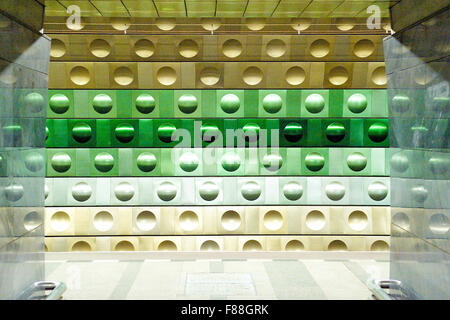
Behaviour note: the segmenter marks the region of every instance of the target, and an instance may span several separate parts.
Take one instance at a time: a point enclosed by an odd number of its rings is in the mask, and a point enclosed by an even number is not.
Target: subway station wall
[[[50,251],[201,251],[205,250],[246,251],[335,250],[368,251],[388,250],[390,241],[389,132],[385,68],[380,34],[298,35],[203,35],[189,36],[95,35],[83,36],[68,32],[53,34],[46,130],[46,249]]]

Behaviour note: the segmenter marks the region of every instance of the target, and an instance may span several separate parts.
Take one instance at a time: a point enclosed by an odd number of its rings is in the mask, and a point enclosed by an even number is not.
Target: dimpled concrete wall
[[[233,251],[262,250],[276,251],[293,250],[388,250],[390,229],[388,164],[389,128],[387,109],[386,82],[381,35],[368,30],[350,36],[351,25],[330,35],[306,35],[244,34],[237,32],[225,35],[171,35],[171,27],[159,35],[80,35],[70,31],[53,35],[47,128],[46,245],[48,251],[83,251],[162,250],[189,251],[210,250]],[[188,136],[172,142],[171,135],[182,128]],[[245,138],[227,138],[227,130],[246,134]]]

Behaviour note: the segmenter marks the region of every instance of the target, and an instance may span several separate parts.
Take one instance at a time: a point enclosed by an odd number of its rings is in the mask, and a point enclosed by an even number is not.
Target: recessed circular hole
[[[341,66],[339,66],[332,68],[329,72],[328,77],[328,81],[332,84],[336,86],[340,86],[343,85],[348,82],[349,78],[349,73],[346,68]]]
[[[240,168],[241,161],[239,155],[238,155],[233,152],[227,152],[222,156],[221,160],[221,164],[223,169],[229,172],[233,172]]]
[[[445,215],[440,213],[436,213],[436,214],[431,215],[429,219],[429,228],[433,233],[438,234],[443,234],[447,233],[450,228],[449,218]]]
[[[94,217],[93,224],[95,228],[99,231],[104,232],[108,231],[112,228],[114,223],[114,219],[112,215],[107,211],[101,211],[97,213],[96,213]]]
[[[156,19],[156,25],[160,30],[165,31],[170,31],[174,29],[176,25],[176,19],[172,18],[158,18],[160,19]]]
[[[243,249],[243,251],[258,251],[262,250],[262,245],[256,240],[249,240],[244,244]]]
[[[209,181],[207,181],[200,186],[199,190],[199,194],[202,199],[206,201],[211,201],[215,200],[218,196],[220,192],[220,190],[218,186],[213,182]]]
[[[263,99],[262,104],[265,111],[272,114],[276,113],[281,110],[281,109],[283,105],[283,101],[281,97],[277,94],[267,94]]]
[[[366,58],[370,56],[374,53],[375,49],[375,45],[371,40],[367,39],[362,39],[355,43],[353,50],[353,52],[357,57],[362,58]]]
[[[138,228],[142,231],[149,231],[155,228],[157,221],[155,214],[149,211],[142,211],[137,215],[136,220],[136,224]]]
[[[343,241],[339,240],[335,240],[331,242],[330,242],[328,246],[328,251],[346,251],[348,250],[347,246]]]
[[[348,223],[351,229],[358,231],[361,231],[365,229],[368,225],[368,219],[367,215],[363,212],[359,210],[354,210],[356,211],[351,212],[348,218]]]
[[[169,123],[162,123],[158,128],[158,138],[163,142],[168,143],[172,142],[172,136],[175,132],[177,129],[173,124]]]
[[[199,227],[199,220],[197,214],[192,211],[185,211],[179,216],[179,220],[180,226],[184,231],[192,231]]]
[[[316,58],[322,58],[327,56],[330,52],[330,44],[327,40],[323,39],[318,39],[311,43],[309,50],[311,55]]]
[[[320,154],[321,153],[315,152],[311,152],[306,155],[305,160],[305,166],[310,170],[314,172],[320,171],[324,166],[325,164],[325,157]]]
[[[304,249],[304,245],[301,241],[297,240],[291,240],[286,244],[285,249],[287,251],[303,251]]]
[[[336,201],[340,200],[344,197],[345,193],[345,186],[343,185],[339,182],[335,181],[330,183],[325,187],[325,191],[327,196],[330,200]]]
[[[365,95],[359,93],[355,93],[348,98],[347,102],[347,106],[350,111],[354,113],[359,113],[363,112],[366,109],[368,104],[367,99]]]
[[[93,98],[92,103],[94,110],[101,114],[105,114],[107,113],[112,109],[113,105],[113,101],[112,99],[109,95],[105,94],[98,94]]]
[[[374,122],[368,129],[368,135],[370,139],[371,140],[378,143],[383,141],[387,138],[388,134],[388,128],[386,124],[379,122]]]
[[[180,55],[186,58],[192,58],[196,56],[198,54],[199,50],[198,44],[193,40],[191,39],[186,39],[181,41],[178,45],[178,51]]]
[[[237,111],[240,107],[240,100],[238,96],[234,94],[227,94],[222,97],[220,102],[220,106],[225,113],[230,114],[231,114]]]
[[[384,66],[381,66],[377,68],[372,72],[371,79],[374,84],[381,86],[386,85],[387,81],[386,72],[386,70]]]
[[[162,241],[158,246],[158,251],[177,251],[177,247],[175,243],[174,242],[169,240],[164,240],[166,241]]]
[[[329,124],[326,129],[326,136],[328,140],[335,143],[339,142],[343,140],[346,134],[346,131],[345,127],[342,123],[336,122],[332,122],[334,123]]]
[[[150,113],[155,109],[156,105],[156,101],[155,99],[152,95],[148,94],[142,94],[137,97],[135,102],[136,108],[138,111],[144,114],[148,114]]]
[[[134,44],[134,48],[136,55],[142,58],[148,58],[152,56],[155,52],[155,46],[153,42],[149,40],[145,39],[140,39]]]
[[[134,246],[131,242],[126,240],[122,240],[117,243],[114,248],[114,251],[135,251],[135,247]]]
[[[217,18],[204,18],[201,20],[201,24],[204,29],[208,31],[214,31],[218,29],[221,25],[221,20]]]
[[[114,159],[112,155],[106,152],[101,152],[95,156],[94,163],[95,166],[98,171],[103,172],[107,172],[111,170],[114,166]]]
[[[265,26],[266,20],[263,18],[247,18],[245,22],[246,22],[247,28],[252,31],[258,31],[262,30]]]
[[[184,152],[179,159],[179,165],[182,170],[186,172],[191,172],[195,171],[198,167],[199,163],[199,159],[197,155],[195,153],[191,152]]]
[[[70,76],[70,80],[75,84],[79,86],[82,86],[86,85],[90,82],[90,78],[91,78],[89,70],[87,68],[80,66],[75,66],[77,67],[72,68],[69,75]]]
[[[279,230],[283,225],[283,218],[280,212],[279,212],[275,210],[270,210],[272,211],[269,211],[265,214],[263,219],[263,223],[266,229],[273,231]]]
[[[196,97],[192,94],[182,94],[178,99],[177,104],[180,111],[186,114],[190,114],[196,111],[196,110],[198,106],[198,101]]]
[[[80,252],[92,251],[91,245],[86,241],[81,240],[76,242],[72,245],[71,251]]]
[[[361,171],[365,169],[367,165],[367,158],[362,154],[358,152],[354,152],[354,153],[349,154],[346,160],[348,167],[353,171],[357,172]]]
[[[312,22],[310,19],[302,18],[292,18],[290,22],[292,28],[297,31],[302,31],[306,30],[311,26]]]
[[[410,224],[409,217],[403,212],[398,212],[394,214],[392,218],[392,223],[395,224],[401,228],[407,230],[409,230]]]
[[[113,17],[111,20],[111,25],[115,30],[122,31],[128,30],[131,25],[131,19],[128,17]]]
[[[213,67],[208,67],[203,69],[200,73],[200,80],[204,85],[208,86],[212,86],[217,84],[220,80],[220,71],[217,69]]]
[[[353,29],[354,27],[354,20],[350,18],[338,18],[336,21],[337,25],[336,23],[337,30],[338,29],[342,31],[349,31]]]
[[[90,44],[89,49],[91,53],[95,56],[99,58],[104,58],[110,55],[111,51],[111,46],[108,42],[103,39],[94,39]]]
[[[294,201],[298,200],[302,197],[303,193],[303,188],[299,183],[295,182],[289,182],[283,186],[283,193],[285,197],[289,200]]]
[[[52,111],[58,114],[62,114],[68,111],[68,110],[70,106],[70,101],[69,99],[66,95],[62,94],[53,94],[49,100],[49,105]]]
[[[305,81],[306,77],[306,73],[303,68],[302,68],[298,66],[295,66],[288,69],[285,75],[286,82],[291,85],[294,86],[300,85]]]
[[[305,103],[305,107],[310,113],[314,113],[315,114],[320,112],[324,109],[325,105],[325,100],[322,95],[314,93],[315,94],[311,94],[306,98]]]
[[[258,85],[262,80],[263,78],[263,74],[261,70],[257,67],[253,66],[246,68],[243,74],[243,79],[246,84],[252,86]]]
[[[283,56],[286,52],[286,46],[285,42],[280,39],[272,39],[267,43],[266,47],[266,51],[267,55],[273,58],[278,58]]]
[[[72,187],[72,197],[76,200],[80,202],[82,202],[86,201],[90,198],[92,194],[92,190],[91,186],[84,182],[79,182],[81,183],[78,183]]]
[[[127,86],[131,84],[134,80],[134,75],[132,71],[127,67],[123,66],[118,68],[114,71],[114,81],[119,85],[123,86]]]
[[[259,198],[259,197],[261,193],[261,188],[257,182],[252,181],[245,183],[241,188],[241,193],[244,198],[245,199],[249,201],[253,201]]]
[[[238,229],[240,227],[241,223],[241,218],[239,214],[235,211],[231,210],[229,210],[224,213],[223,214],[221,218],[221,223],[223,228],[228,231],[234,231]]]
[[[316,231],[323,229],[326,223],[326,219],[324,214],[321,212],[317,210],[313,210],[307,214],[305,222],[306,226],[310,229]]]
[[[166,66],[165,67],[161,67],[157,72],[157,79],[160,84],[167,86],[173,85],[176,82],[177,78],[177,73],[173,68]]]
[[[133,126],[131,124],[125,123],[120,123],[122,124],[118,124],[114,130],[115,136],[118,141],[122,143],[128,143],[132,141],[133,140],[135,131]]]
[[[368,194],[372,200],[379,201],[385,199],[388,193],[388,189],[384,183],[376,181],[378,182],[376,182],[371,183],[368,187]]]
[[[70,217],[66,212],[62,211],[57,211],[51,216],[50,221],[50,225],[53,230],[60,232],[62,232],[69,228],[71,221],[70,222]]]
[[[389,247],[388,243],[382,240],[378,240],[371,244],[370,251],[389,251]]]
[[[302,138],[303,134],[303,128],[300,123],[292,122],[290,122],[285,126],[283,130],[283,134],[287,141],[293,143],[297,142]]]
[[[24,160],[25,166],[29,171],[34,172],[39,172],[44,166],[44,158],[41,153],[35,152],[30,152],[25,156]],[[1,164],[0,167],[1,169]]]
[[[163,201],[170,201],[174,199],[176,197],[177,193],[177,188],[173,183],[169,182],[163,182],[158,186],[157,190],[157,194],[159,198]]]
[[[155,155],[151,153],[147,152],[145,152],[140,154],[137,158],[136,163],[139,169],[140,170],[144,172],[151,172],[155,168],[157,164],[157,160]]]
[[[24,188],[21,184],[15,183],[11,183],[10,185],[6,186],[4,190],[6,199],[9,201],[13,202],[17,202],[18,201],[23,197],[24,193]]]
[[[135,189],[134,188],[130,183],[126,182],[120,182],[114,189],[114,193],[116,198],[119,200],[124,202],[132,199],[135,193]]]
[[[24,217],[24,228],[28,231],[34,230],[35,229],[42,224],[42,216],[39,212],[35,211],[30,211],[32,212],[28,212]]]
[[[208,241],[203,242],[200,248],[201,251],[216,251],[220,250],[220,246],[215,241],[211,240],[206,240]]]
[[[58,39],[52,39],[51,43],[50,56],[54,58],[59,58],[63,57],[66,53],[66,47],[63,41],[62,41]]]
[[[282,157],[278,154],[272,153],[274,154],[268,154],[264,155],[263,160],[262,158],[262,163],[265,169],[272,172],[276,172],[277,171],[282,167],[283,161]]]
[[[242,51],[242,45],[240,41],[235,39],[228,39],[223,43],[222,47],[222,51],[225,56],[229,58],[235,58],[241,55]]]

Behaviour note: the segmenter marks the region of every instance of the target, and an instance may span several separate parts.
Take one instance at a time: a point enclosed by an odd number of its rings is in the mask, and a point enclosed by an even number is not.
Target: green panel
[[[48,90],[47,118],[71,118],[75,116],[74,109],[74,90]]]
[[[364,119],[364,146],[373,147],[389,147],[389,127],[387,119]]]
[[[301,165],[301,169],[302,175],[312,176],[317,175],[328,175],[329,171],[329,153],[327,148],[301,148],[301,156],[302,160]]]
[[[285,116],[288,117],[300,117],[301,113],[302,90],[286,90],[286,112]]]
[[[373,90],[372,93],[372,112],[371,116],[374,117],[388,117],[388,110],[387,95],[387,91],[385,90]]]
[[[92,119],[68,119],[68,126],[67,133],[69,140],[69,144],[66,146],[73,147],[92,147],[96,146],[97,142],[97,121]],[[109,130],[105,132],[108,134]],[[99,131],[99,136],[101,133]]]
[[[344,94],[343,90],[329,90],[329,116],[332,117],[342,117],[343,115],[343,94]]]
[[[119,176],[119,161],[118,154],[118,150],[113,148],[106,149],[90,149],[90,176]]]
[[[117,117],[120,118],[128,118],[132,117],[132,109],[134,105],[133,103],[132,105],[132,91],[130,90],[118,90],[116,91],[117,103]]]
[[[280,122],[280,146],[285,147],[302,146],[306,145],[308,137],[308,125],[309,121],[305,119],[301,120],[299,119],[295,119],[291,120],[281,119]]]
[[[216,90],[216,113],[218,117],[223,117],[227,118],[231,117],[235,118],[236,117],[244,117],[245,111],[245,106],[246,102],[244,97],[246,90]]]
[[[244,93],[244,101],[245,99],[244,108],[244,116],[247,117],[257,117],[258,115],[258,109],[259,97],[258,90],[245,90]]]
[[[328,117],[329,113],[329,90],[305,90],[302,92],[301,109],[301,117]]]
[[[159,103],[160,115],[164,115],[164,117],[174,117],[174,91],[172,90],[160,90],[159,93]]]
[[[132,118],[144,118],[149,117],[156,118],[160,117],[160,90],[133,90],[131,94],[131,102]],[[154,100],[154,106],[152,105]]]
[[[115,90],[90,90],[88,93],[88,111],[89,117],[98,118],[115,118],[118,116],[117,111],[117,95]]]
[[[202,97],[201,90],[174,90],[174,98],[173,102],[174,108],[174,116],[178,118],[198,118],[202,116]]]
[[[77,164],[76,151],[73,149],[47,149],[47,176],[76,176],[76,168]]]
[[[259,94],[258,113],[260,117],[286,117],[286,90],[259,90]]]
[[[372,116],[372,90],[344,90],[343,105],[343,117],[368,117]]]
[[[139,138],[139,120],[133,119],[109,119],[111,134],[110,139],[112,147],[131,147],[138,146]]]
[[[161,158],[161,149],[149,149],[141,148],[139,149],[133,149],[132,154],[132,164],[133,176],[157,176],[161,175],[161,164],[166,162]]]
[[[335,119],[323,119],[322,124],[323,146],[346,146],[350,145],[350,137],[351,133],[350,126],[350,119],[341,119],[337,118]]]

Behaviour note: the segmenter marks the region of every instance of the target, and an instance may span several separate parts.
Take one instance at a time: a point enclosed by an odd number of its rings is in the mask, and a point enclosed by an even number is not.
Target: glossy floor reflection
[[[340,299],[366,300],[372,296],[365,283],[370,277],[389,279],[389,262],[386,256],[368,253],[363,256],[359,255],[354,259],[348,255],[344,255],[340,258],[322,253],[303,259],[245,259],[241,257],[233,259],[184,259],[179,255],[174,255],[172,259],[140,259],[137,254],[131,260],[129,254],[122,259],[117,259],[118,255],[103,256],[98,260],[86,259],[86,255],[73,253],[63,255],[47,254],[46,269],[46,279],[64,281],[68,288],[64,295],[64,299],[219,299]]]

